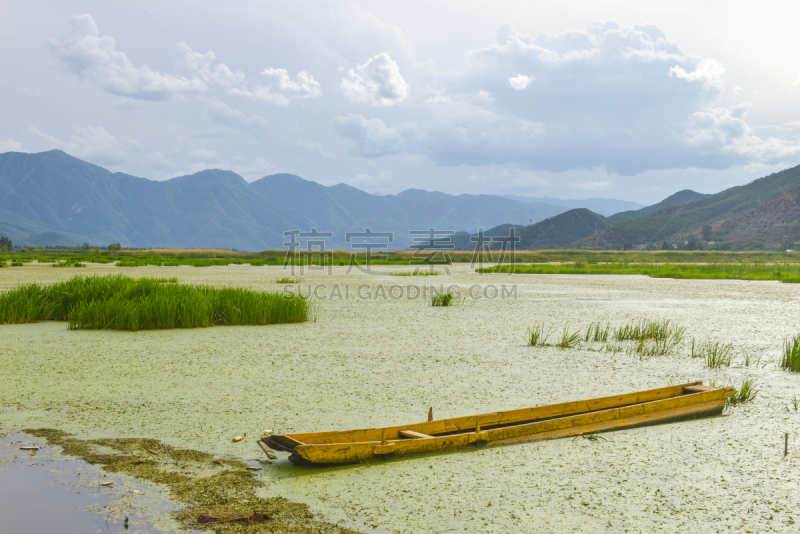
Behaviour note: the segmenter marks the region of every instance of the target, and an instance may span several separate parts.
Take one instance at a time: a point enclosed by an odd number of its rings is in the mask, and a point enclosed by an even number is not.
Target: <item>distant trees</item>
[[[0,236],[0,251],[6,251],[10,252],[11,251],[13,246],[12,241],[11,239],[6,236]]]
[[[711,241],[712,231],[712,229],[710,225],[704,225],[702,228],[702,240],[706,242]]]
[[[622,246],[622,249],[625,250],[631,250],[633,247],[632,243],[628,242],[624,242]]]
[[[670,250],[671,248],[670,244],[665,240],[664,240],[661,245],[661,249],[664,250]]]
[[[689,236],[684,245],[684,249],[689,251],[698,250],[702,250],[703,246],[702,242],[693,234]]]
[[[122,248],[120,243],[112,243],[108,245],[107,249],[110,251],[117,251],[122,249],[120,248]]]

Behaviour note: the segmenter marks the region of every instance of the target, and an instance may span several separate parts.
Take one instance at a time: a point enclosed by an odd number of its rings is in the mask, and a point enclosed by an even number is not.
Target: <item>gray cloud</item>
[[[398,153],[403,150],[403,141],[399,132],[392,128],[387,128],[383,121],[377,118],[367,119],[361,114],[350,114],[346,116],[334,118],[332,122],[335,131],[342,136],[356,142],[356,154],[364,157],[371,158]]]

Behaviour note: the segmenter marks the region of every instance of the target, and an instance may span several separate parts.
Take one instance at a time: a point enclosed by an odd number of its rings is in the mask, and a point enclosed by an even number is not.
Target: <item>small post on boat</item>
[[[480,433],[480,420],[478,417],[476,420],[476,424],[475,433]]]
[[[386,445],[387,444],[386,433],[386,428],[382,429],[382,442],[381,440],[382,445]]]
[[[428,420],[429,422],[433,420],[433,412],[432,407],[429,407],[428,418]]]

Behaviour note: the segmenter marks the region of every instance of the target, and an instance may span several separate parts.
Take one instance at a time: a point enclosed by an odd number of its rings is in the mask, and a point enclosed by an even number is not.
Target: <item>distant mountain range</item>
[[[652,244],[659,246],[664,241],[678,245],[692,236],[702,241],[704,227],[709,227],[709,240],[720,246],[738,246],[745,248],[785,245],[793,247],[800,239],[800,165],[756,180],[746,185],[734,187],[712,195],[686,190],[680,191],[653,205],[634,210],[619,212],[607,217],[584,208],[572,209],[524,227],[514,227],[519,240],[518,249],[579,248],[619,248],[626,244],[643,246]],[[508,235],[509,225],[489,229],[484,235]],[[460,248],[469,249],[471,235],[460,235],[458,241]]]
[[[375,232],[393,232],[394,240],[388,248],[407,248],[412,241],[409,231],[430,229],[470,232],[507,223],[527,226],[566,211],[568,206],[528,200],[524,202],[494,195],[454,195],[410,189],[395,195],[376,196],[343,184],[327,187],[290,174],[267,176],[248,184],[242,177],[230,171],[208,170],[163,181],[155,181],[110,171],[55,150],[36,154],[13,153],[0,154],[0,233],[23,245],[105,245],[118,242],[130,247],[203,248],[229,248],[242,250],[281,249],[286,239],[282,233],[293,230],[329,232],[334,235],[325,241],[326,248],[349,248],[346,232],[363,232],[366,227]]]
[[[557,206],[562,206],[569,209],[578,208],[585,208],[602,215],[609,216],[624,211],[636,210],[645,206],[635,202],[612,199],[598,198],[592,198],[580,200],[576,199],[562,199],[550,197],[533,197],[514,195],[503,195],[503,197],[528,203],[542,203]]]
[[[124,246],[147,248],[225,248],[243,250],[281,249],[287,241],[283,232],[295,230],[333,233],[332,237],[324,239],[326,249],[347,248],[370,239],[356,235],[348,242],[347,232],[392,232],[394,241],[382,240],[391,249],[407,248],[412,242],[411,230],[456,231],[453,241],[460,250],[475,246],[470,239],[480,227],[488,237],[506,235],[513,226],[518,237],[520,250],[571,247],[618,248],[625,243],[637,245],[685,240],[692,235],[700,237],[705,226],[710,226],[711,240],[741,246],[791,244],[800,240],[800,165],[712,195],[683,190],[651,206],[610,199],[567,200],[525,197],[510,198],[492,195],[455,195],[412,189],[394,195],[376,196],[343,184],[328,187],[290,174],[271,175],[249,183],[233,171],[209,170],[160,182],[106,170],[56,150],[36,154],[0,153],[0,233],[23,245],[105,245],[118,242]],[[568,208],[577,202],[595,206],[597,212],[586,207]]]

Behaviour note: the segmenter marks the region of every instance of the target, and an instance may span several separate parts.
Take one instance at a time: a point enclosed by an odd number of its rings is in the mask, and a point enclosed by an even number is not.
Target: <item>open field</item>
[[[785,341],[800,332],[800,286],[769,281],[685,280],[639,276],[481,275],[455,264],[447,276],[402,278],[369,275],[337,266],[332,275],[308,270],[290,290],[317,293],[318,321],[292,324],[130,332],[74,330],[59,322],[0,326],[0,433],[29,428],[58,428],[81,438],[153,438],[172,446],[251,461],[264,457],[253,441],[267,428],[288,432],[379,426],[424,420],[431,405],[437,418],[601,396],[698,379],[738,387],[749,378],[759,391],[754,401],[730,407],[722,417],[608,433],[601,439],[568,439],[336,468],[311,469],[292,466],[284,457],[254,473],[268,485],[264,493],[307,504],[324,519],[367,532],[663,532],[792,531],[800,496],[794,489],[800,477],[800,415],[792,401],[800,394],[800,375],[780,368]],[[29,282],[52,283],[80,275],[124,273],[133,277],[176,277],[181,283],[275,291],[275,280],[291,274],[282,268],[239,265],[205,268],[145,266],[133,269],[93,264],[80,268],[28,264],[0,271],[0,291]],[[462,290],[467,302],[456,307],[432,307],[430,297],[394,298],[390,295],[433,284]],[[732,346],[730,365],[708,366],[705,357],[690,357],[692,338]],[[666,354],[650,356],[636,351],[638,339],[674,339],[675,328],[686,328],[679,343]],[[491,297],[490,284],[517,285],[516,297],[470,299],[466,290]],[[530,346],[530,327],[555,328],[546,346]],[[566,349],[556,346],[567,324],[566,333],[581,332],[577,342]],[[790,432],[790,454],[783,458],[784,432]],[[232,436],[247,434],[245,441],[232,443]]]
[[[697,279],[777,280],[786,283],[800,283],[800,264],[784,262],[766,263],[749,263],[669,264],[636,263],[588,264],[582,261],[572,263],[556,264],[500,265],[479,269],[483,273],[507,273],[512,272],[519,275],[533,274],[548,275],[554,274],[569,275],[644,275],[654,278]]]
[[[36,261],[42,263],[116,263],[121,267],[158,266],[170,267],[185,265],[200,267],[232,265],[281,266],[285,264],[325,266],[388,265],[402,265],[429,266],[428,262],[436,264],[467,263],[479,267],[485,264],[506,263],[540,264],[545,263],[577,262],[591,265],[598,264],[709,264],[713,265],[742,264],[783,264],[800,265],[800,253],[774,252],[672,251],[612,251],[556,250],[517,251],[513,254],[502,254],[497,251],[487,254],[476,255],[466,251],[449,251],[425,257],[408,250],[375,252],[369,261],[364,253],[341,250],[326,251],[322,253],[302,251],[287,255],[287,250],[266,250],[259,252],[242,252],[206,249],[172,250],[168,249],[110,251],[106,250],[87,251],[37,250],[0,253],[0,267],[9,266],[8,262],[25,263]]]

